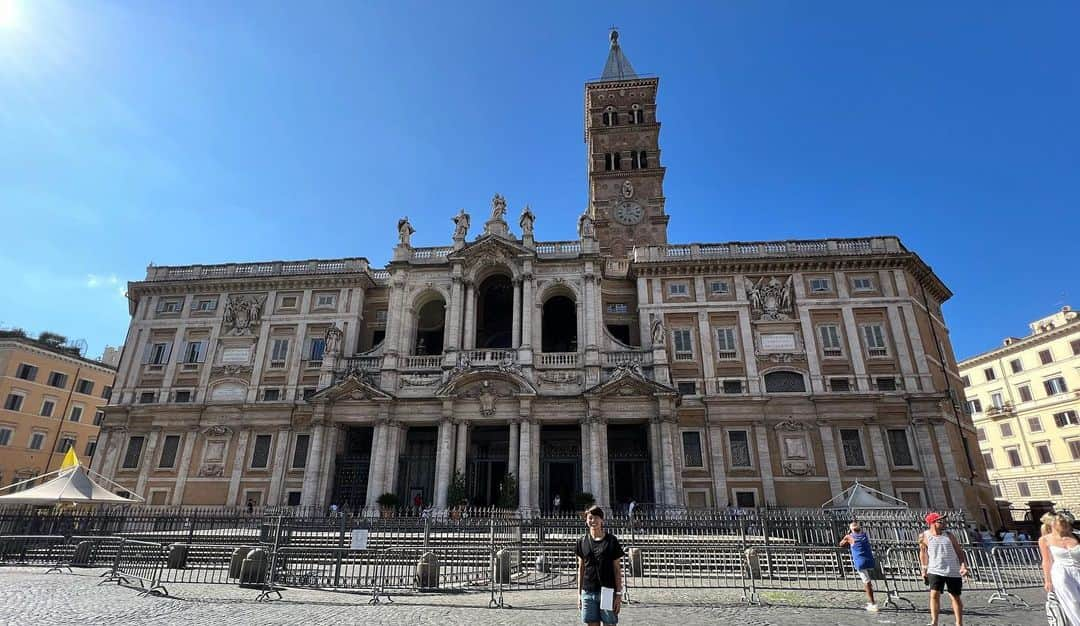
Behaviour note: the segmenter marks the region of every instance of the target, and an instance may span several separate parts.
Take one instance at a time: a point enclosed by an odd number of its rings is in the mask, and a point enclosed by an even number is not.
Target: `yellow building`
[[[1051,500],[1059,507],[1080,511],[1080,315],[1067,306],[1059,312],[1030,324],[1031,334],[1023,338],[1006,338],[1002,347],[960,362],[968,408],[977,429],[980,446],[996,496],[1018,504],[1034,500]]]
[[[56,341],[42,341],[23,337],[21,331],[0,331],[0,472],[0,486],[6,486],[59,468],[64,454],[72,445],[85,464],[94,456],[100,424],[104,416],[103,408],[110,398],[116,368],[80,357],[77,350],[62,346]]]

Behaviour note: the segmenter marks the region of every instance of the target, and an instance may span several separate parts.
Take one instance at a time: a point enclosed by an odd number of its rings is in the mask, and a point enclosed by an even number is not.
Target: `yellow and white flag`
[[[69,448],[62,462],[61,469],[65,469],[79,465],[79,461],[77,457],[73,446]]]

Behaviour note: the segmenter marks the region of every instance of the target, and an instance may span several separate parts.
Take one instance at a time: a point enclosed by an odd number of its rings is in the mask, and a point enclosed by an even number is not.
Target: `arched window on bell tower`
[[[630,112],[630,116],[629,120],[631,124],[640,124],[644,123],[644,112],[641,108],[639,104],[633,104]]]
[[[618,121],[618,114],[613,107],[610,106],[606,108],[603,114],[603,122],[604,126],[613,126],[617,125]]]

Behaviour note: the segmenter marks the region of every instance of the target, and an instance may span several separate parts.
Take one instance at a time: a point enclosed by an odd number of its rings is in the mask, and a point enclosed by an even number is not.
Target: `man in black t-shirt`
[[[577,542],[575,553],[578,558],[578,606],[584,623],[594,626],[601,624],[617,624],[621,601],[622,584],[621,559],[625,554],[617,537],[605,531],[603,512],[600,507],[595,505],[586,510],[587,533]],[[613,604],[611,610],[601,610],[602,590],[606,588],[613,591]]]

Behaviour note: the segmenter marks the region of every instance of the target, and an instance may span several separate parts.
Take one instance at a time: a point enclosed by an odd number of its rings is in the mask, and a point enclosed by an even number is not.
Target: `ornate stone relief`
[[[327,357],[340,355],[342,345],[343,333],[341,329],[332,324],[326,331],[324,338],[325,345],[324,349],[324,353]]]
[[[226,333],[234,335],[245,335],[252,334],[258,328],[267,296],[238,294],[240,295],[229,295],[224,311],[223,323]]]
[[[218,424],[209,426],[202,431],[203,434],[207,436],[228,436],[233,432],[231,428],[227,426]]]
[[[745,294],[758,321],[777,321],[789,319],[793,313],[793,278],[790,276],[784,281],[774,276],[769,277],[762,277],[755,282],[745,278]]]
[[[402,374],[399,380],[399,384],[400,388],[413,387],[428,387],[436,385],[441,382],[442,378],[441,374],[417,374],[413,375],[407,374]]]
[[[198,474],[201,477],[223,477],[224,473],[224,465],[219,463],[204,463],[201,467]]]
[[[787,460],[782,463],[782,465],[785,475],[802,476],[808,475],[814,473],[814,466],[805,460]]]
[[[216,366],[211,369],[210,379],[213,380],[223,378],[236,378],[249,379],[252,372],[252,366],[248,365],[223,365]]]
[[[802,353],[768,353],[767,358],[769,362],[780,364],[790,364],[790,363],[806,361],[806,355]]]
[[[580,384],[582,380],[582,376],[579,372],[563,371],[545,371],[537,374],[537,377],[543,382],[558,385],[576,385]]]

